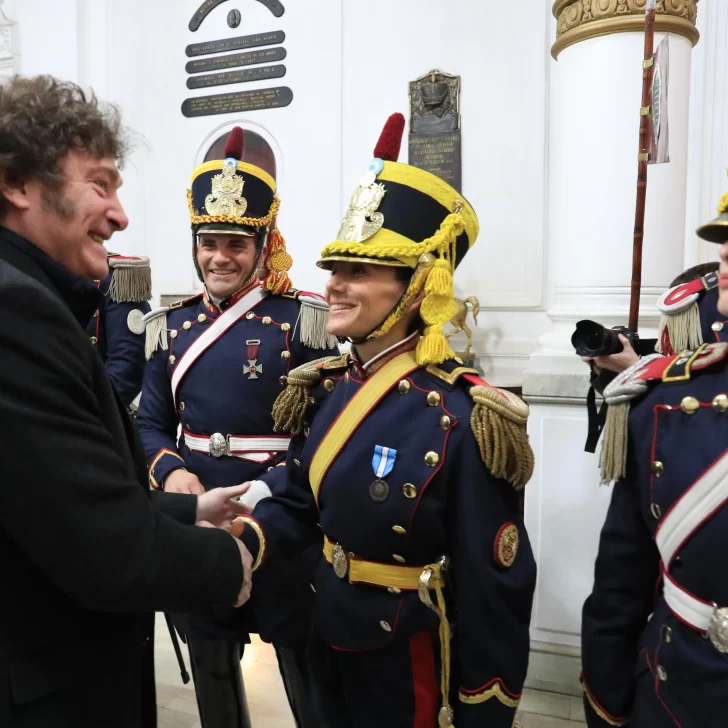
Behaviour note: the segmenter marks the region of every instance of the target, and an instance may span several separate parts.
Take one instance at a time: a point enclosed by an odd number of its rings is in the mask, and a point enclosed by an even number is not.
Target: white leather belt
[[[714,646],[722,653],[728,653],[728,608],[720,608],[715,604],[708,603],[686,590],[672,578],[669,571],[676,556],[695,531],[722,509],[728,500],[728,454],[724,454],[675,502],[661,522],[654,538],[663,562],[663,592],[666,603],[676,617],[695,630],[709,636]]]
[[[257,462],[264,462],[270,459],[274,454],[287,451],[292,438],[285,436],[239,436],[231,435],[225,436],[219,433],[215,433],[211,436],[197,435],[184,431],[184,438],[186,446],[193,451],[205,453],[213,457],[229,456]]]

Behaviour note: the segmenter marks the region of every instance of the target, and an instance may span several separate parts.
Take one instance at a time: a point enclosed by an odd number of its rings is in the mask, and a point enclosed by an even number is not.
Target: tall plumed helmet
[[[722,196],[722,198],[717,209],[718,215],[715,219],[703,225],[697,229],[697,234],[702,238],[708,241],[721,244],[728,242],[728,192]]]
[[[389,116],[375,147],[374,157],[355,190],[335,241],[323,248],[318,266],[329,269],[334,261],[358,261],[382,265],[414,268],[410,284],[394,310],[366,339],[384,335],[402,317],[424,289],[424,298],[419,311],[426,327],[417,350],[418,364],[441,363],[454,357],[444,333],[444,326],[455,313],[453,273],[478,236],[478,221],[474,210],[458,191],[437,176],[413,166],[397,162],[406,121],[401,113]]]
[[[267,274],[263,284],[266,289],[276,293],[286,292],[293,286],[288,274],[293,262],[286,249],[285,241],[277,226],[277,216],[281,201],[276,195],[276,183],[274,178],[260,167],[243,161],[244,143],[244,130],[237,125],[231,131],[226,142],[223,159],[205,162],[197,167],[193,173],[190,188],[187,192],[189,212],[194,237],[202,233],[248,235],[257,232],[267,235],[268,255],[266,262]]]

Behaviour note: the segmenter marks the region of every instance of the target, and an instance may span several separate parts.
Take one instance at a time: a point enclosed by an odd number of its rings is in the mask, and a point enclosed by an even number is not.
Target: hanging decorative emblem
[[[244,178],[236,173],[238,161],[232,158],[226,158],[223,164],[222,172],[212,177],[212,193],[206,196],[205,207],[209,215],[228,215],[236,217],[242,217],[247,209],[247,201],[242,195],[244,184]]]
[[[384,185],[376,182],[376,176],[383,167],[383,162],[379,159],[375,159],[360,180],[359,184],[351,200],[338,234],[337,239],[346,242],[361,242],[370,238],[380,230],[384,221],[383,213],[376,212],[386,192]]]

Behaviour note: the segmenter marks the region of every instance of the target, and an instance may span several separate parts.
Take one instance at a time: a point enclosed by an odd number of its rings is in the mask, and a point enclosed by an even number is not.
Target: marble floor
[[[272,647],[254,638],[253,643],[246,649],[243,664],[247,694],[251,715],[255,728],[295,728],[289,709]],[[159,728],[200,728],[194,692],[191,681],[187,686],[182,684],[177,663],[163,617],[158,614],[156,634],[156,660],[157,698],[159,709]],[[518,719],[524,728],[585,728],[581,699],[533,690],[524,692]],[[182,645],[185,661],[189,670],[189,660],[186,647]]]

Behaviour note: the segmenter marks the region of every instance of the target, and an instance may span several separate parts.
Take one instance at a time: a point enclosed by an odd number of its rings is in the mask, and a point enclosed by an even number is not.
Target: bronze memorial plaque
[[[275,45],[283,43],[285,39],[285,33],[282,31],[274,31],[272,32],[255,34],[192,44],[188,45],[186,49],[186,55],[190,57],[231,51],[248,49],[268,45]]]
[[[285,48],[278,47],[270,49],[210,58],[189,61],[186,65],[186,71],[191,74],[213,72],[243,66],[263,64],[265,63],[282,61],[287,55]]]
[[[410,106],[409,164],[430,172],[440,177],[460,192],[462,187],[462,159],[459,102],[461,78],[435,69],[409,84]]]
[[[188,26],[190,31],[194,32],[198,30],[204,20],[212,10],[228,0],[205,0],[200,6],[191,19]]]
[[[182,103],[182,114],[187,117],[195,117],[231,113],[249,112],[262,109],[279,108],[287,106],[291,103],[293,96],[292,90],[288,87],[277,87],[273,88],[204,96],[187,99]]]
[[[206,74],[187,78],[187,87],[190,89],[196,89],[203,88],[277,78],[283,77],[286,73],[286,65],[278,64],[258,68],[254,68],[213,74]]]

